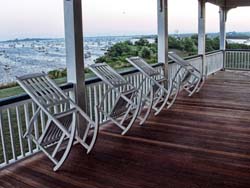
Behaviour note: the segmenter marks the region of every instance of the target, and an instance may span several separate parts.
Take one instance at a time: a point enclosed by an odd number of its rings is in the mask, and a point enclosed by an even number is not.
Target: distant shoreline
[[[143,37],[148,38],[152,38],[157,37],[157,34],[144,34],[140,35],[136,34],[134,35],[109,35],[91,36],[85,36],[84,39],[91,39],[96,38],[94,39],[103,38],[139,38]],[[53,38],[53,37],[37,37],[32,38],[20,38],[1,40],[0,38],[0,43],[9,42],[20,42],[29,41],[40,40],[38,41],[47,40],[64,40],[64,38],[58,37]],[[250,32],[227,32],[227,39],[249,39],[250,37]],[[172,36],[187,37],[198,34],[196,33],[171,33],[168,35]],[[213,38],[219,36],[219,33],[217,32],[213,33],[207,33],[208,36]]]
[[[116,35],[118,36],[114,35],[112,35],[108,36],[110,35],[98,36],[87,36],[83,38],[85,39],[102,38],[139,38],[143,37],[148,38],[155,37],[158,35],[154,34],[150,34],[146,35]],[[43,40],[64,40],[64,38],[58,37],[60,38],[56,37],[55,38],[47,37],[43,37],[45,38],[40,37],[38,38],[19,38],[4,40],[0,40],[0,42],[4,43],[5,42],[18,42],[31,41],[38,40],[42,41]]]

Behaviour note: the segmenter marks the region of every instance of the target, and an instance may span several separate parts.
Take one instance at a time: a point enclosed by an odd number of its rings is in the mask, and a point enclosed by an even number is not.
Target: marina
[[[58,69],[62,69],[66,68],[66,63],[65,44],[64,39],[25,39],[23,40],[16,40],[10,41],[0,42],[0,84],[7,83],[15,81],[15,77],[39,71],[48,72],[52,70]],[[84,50],[85,65],[87,66],[93,63],[98,58],[104,55],[108,48],[117,43],[120,42],[131,39],[131,37],[90,37],[85,39],[84,44]]]

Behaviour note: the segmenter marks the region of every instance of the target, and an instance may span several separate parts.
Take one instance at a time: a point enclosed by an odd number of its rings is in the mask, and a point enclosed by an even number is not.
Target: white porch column
[[[168,76],[168,0],[157,0],[158,24],[158,63],[164,63],[164,73],[167,78]]]
[[[220,7],[220,12],[219,10],[220,16],[220,50],[224,51],[223,52],[223,69],[224,69],[226,61],[226,51],[225,53],[226,47],[226,26],[227,12],[226,8],[222,7]]]
[[[219,11],[220,15],[220,50],[223,50],[223,52],[226,48],[226,18],[227,12],[225,8],[221,7],[220,8],[220,13]]]
[[[67,75],[67,81],[74,84],[74,92],[70,93],[72,97],[75,101],[82,109],[86,109],[85,106],[85,96],[84,69],[83,46],[83,39],[82,16],[82,5],[81,0],[64,0],[64,10],[65,32],[65,37],[66,53]],[[83,132],[78,129],[79,132]]]
[[[203,75],[206,75],[207,73],[206,56],[205,57],[206,50],[205,52],[206,46],[206,33],[205,28],[206,30],[205,24],[206,18],[205,20],[206,14],[206,0],[198,0],[198,34],[198,54],[201,55],[202,55],[203,59],[202,71]]]

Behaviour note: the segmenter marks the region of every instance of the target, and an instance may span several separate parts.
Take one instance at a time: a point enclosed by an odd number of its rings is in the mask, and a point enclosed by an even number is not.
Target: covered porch
[[[249,127],[250,115],[250,102],[247,98],[250,94],[250,83],[249,74],[242,72],[223,71],[209,77],[202,91],[194,97],[179,96],[176,104],[169,110],[165,110],[158,117],[151,116],[144,126],[139,126],[137,121],[127,136],[121,136],[119,130],[111,125],[107,125],[102,128],[96,146],[91,154],[87,156],[81,147],[77,146],[73,148],[68,160],[60,171],[56,173],[52,172],[51,167],[52,163],[41,153],[1,171],[0,177],[1,187],[22,187],[26,188],[55,187],[99,187],[103,188],[114,187],[126,188],[153,187],[182,187],[189,188],[207,187],[246,188],[250,186],[250,131]]]
[[[229,9],[239,6],[250,6],[248,1],[211,1],[199,0],[199,36],[198,55],[186,58],[193,65],[202,71],[207,80],[201,91],[192,97],[188,97],[181,93],[173,107],[169,110],[165,110],[157,116],[151,116],[144,126],[139,126],[137,122],[126,136],[122,136],[115,126],[108,124],[102,125],[96,145],[91,155],[87,155],[81,147],[77,146],[73,148],[68,160],[60,171],[56,173],[52,171],[51,162],[40,152],[39,148],[28,139],[23,139],[23,134],[27,128],[29,120],[37,108],[33,101],[26,95],[17,96],[6,99],[0,101],[0,187],[94,187],[106,188],[111,187],[153,187],[221,187],[250,187],[250,155],[249,151],[250,133],[249,126],[250,118],[250,101],[248,97],[250,93],[250,74],[241,70],[250,70],[250,51],[244,50],[226,50],[226,16]],[[81,0],[65,0],[65,19],[68,83],[61,88],[76,101],[78,105],[87,112],[92,119],[99,115],[95,111],[95,107],[103,93],[108,89],[107,85],[97,78],[85,79],[83,72],[84,68],[83,51],[83,30]],[[168,61],[168,0],[158,0],[158,63],[152,66],[170,79],[171,79],[178,69],[178,64]],[[220,6],[220,47],[218,51],[206,53],[205,48],[205,9],[207,1]],[[137,70],[133,69],[120,73],[136,87],[144,77]],[[42,113],[36,126],[38,135],[44,129],[45,118]],[[115,100],[111,94],[105,102],[105,108],[110,109]],[[100,123],[106,122],[106,118],[100,115]]]

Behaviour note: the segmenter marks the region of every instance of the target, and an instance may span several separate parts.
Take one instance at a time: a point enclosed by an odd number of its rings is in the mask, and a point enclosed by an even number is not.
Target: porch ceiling
[[[239,7],[244,6],[250,6],[250,1],[248,0],[208,0],[206,1],[222,7],[231,8]]]

